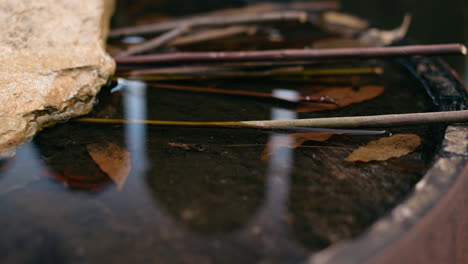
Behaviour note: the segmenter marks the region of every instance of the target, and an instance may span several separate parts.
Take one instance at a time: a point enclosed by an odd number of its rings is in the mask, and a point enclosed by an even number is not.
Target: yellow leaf
[[[389,137],[382,138],[378,140],[372,141],[367,145],[361,147],[353,152],[347,157],[346,156],[345,161],[352,162],[359,162],[382,161],[388,160],[388,159],[401,157],[413,152],[419,147],[421,143],[421,139],[418,135],[412,134],[398,134],[393,136]]]

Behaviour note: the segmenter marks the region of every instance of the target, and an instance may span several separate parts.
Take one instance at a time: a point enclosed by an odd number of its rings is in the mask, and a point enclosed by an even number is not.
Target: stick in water
[[[159,36],[145,42],[137,46],[131,48],[118,54],[117,53],[117,57],[128,56],[146,52],[152,50],[156,49],[164,45],[180,36],[184,34],[190,30],[190,26],[186,25],[183,25]]]
[[[168,54],[148,55],[121,57],[116,58],[117,64],[160,64],[179,63],[184,62],[188,63],[201,62],[234,62],[257,61],[279,61],[302,60],[322,60],[345,59],[366,59],[384,57],[397,57],[417,55],[466,55],[467,49],[463,44],[459,43],[455,44],[423,45],[417,45],[390,47],[352,48],[326,49],[318,50],[312,49],[253,51],[219,52],[181,52]]]
[[[253,23],[262,22],[272,22],[280,20],[289,20],[287,19],[297,20],[297,17],[290,17],[278,15],[279,14],[290,14],[294,11],[321,12],[329,10],[338,10],[341,6],[339,2],[334,0],[330,0],[328,1],[298,2],[294,3],[262,3],[250,5],[240,8],[225,9],[196,15],[163,22],[146,25],[135,26],[115,29],[110,32],[110,37],[116,37],[130,35],[137,35],[164,32],[176,28],[182,24],[197,22],[201,25],[210,26],[210,21],[219,21],[220,18],[224,19],[229,16],[233,22]],[[261,19],[259,16],[269,17],[269,19]],[[281,10],[281,13],[276,12]],[[248,14],[251,16],[246,16]],[[215,26],[220,26],[216,24]]]
[[[251,35],[255,34],[259,27],[253,26],[233,26],[231,27],[219,28],[213,29],[209,29],[198,32],[192,34],[187,36],[179,37],[171,41],[166,45],[170,46],[177,46],[188,45],[206,41],[224,38],[236,35],[244,34]]]
[[[261,121],[245,121],[223,122],[192,122],[170,121],[148,120],[101,119],[95,118],[83,118],[75,119],[76,122],[118,124],[135,123],[160,126],[204,127],[240,128],[267,129],[265,130],[298,127],[321,128],[344,128],[397,127],[417,125],[436,124],[444,124],[468,122],[468,110],[463,110],[459,111],[439,112],[385,115],[348,117],[321,118],[309,119],[279,120]]]
[[[179,77],[182,79],[217,79],[240,78],[251,78],[274,77],[301,77],[324,76],[332,76],[369,75],[379,75],[383,74],[383,69],[379,67],[338,68],[334,69],[304,69],[303,67],[287,68],[282,68],[264,71],[228,71],[231,69],[218,66],[207,67],[179,67],[156,69],[147,69],[132,71],[125,73],[120,73],[118,77],[128,76],[129,79],[134,79],[144,81],[150,81],[171,80],[171,77]]]
[[[166,84],[147,84],[147,86],[155,88],[167,89],[174,90],[195,92],[202,93],[207,93],[227,95],[232,95],[252,97],[283,100],[293,102],[297,102],[301,101],[308,102],[328,104],[337,104],[333,100],[324,96],[284,96],[276,95],[269,93],[250,91],[234,90],[220,89],[208,87],[197,87],[176,85]]]
[[[115,37],[131,35],[154,34],[174,29],[187,24],[192,26],[193,28],[207,26],[205,27],[214,26],[229,26],[238,24],[263,23],[279,21],[296,21],[304,23],[308,20],[309,16],[307,12],[301,11],[272,11],[274,12],[269,12],[257,14],[244,14],[228,16],[202,16],[191,18],[146,25],[116,29],[110,32],[109,37]]]

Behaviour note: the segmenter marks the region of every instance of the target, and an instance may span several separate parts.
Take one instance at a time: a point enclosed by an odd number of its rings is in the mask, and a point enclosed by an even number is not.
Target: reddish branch
[[[466,55],[466,47],[461,44],[442,44],[438,45],[421,45],[388,47],[356,48],[325,49],[319,50],[312,49],[296,50],[291,49],[281,50],[257,51],[219,52],[182,52],[167,54],[144,55],[140,56],[117,57],[115,61],[119,64],[160,64],[183,63],[222,62],[270,61],[312,60],[360,59],[378,58],[387,57],[397,57],[419,55]]]

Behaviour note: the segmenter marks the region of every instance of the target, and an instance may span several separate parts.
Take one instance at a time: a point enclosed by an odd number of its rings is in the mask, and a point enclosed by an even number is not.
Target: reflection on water
[[[2,232],[0,239],[0,259],[2,263],[259,263],[298,263],[311,253],[343,240],[358,236],[408,194],[430,164],[434,150],[434,138],[441,139],[436,129],[427,126],[392,130],[393,133],[416,133],[422,136],[424,144],[419,150],[405,157],[384,162],[358,165],[344,163],[343,159],[354,149],[377,137],[369,135],[333,137],[329,142],[310,142],[298,149],[280,148],[263,163],[260,158],[266,143],[283,145],[293,139],[286,134],[251,130],[152,127],[142,124],[109,125],[68,122],[45,130],[33,142],[19,150],[16,157],[0,164],[0,209]],[[427,111],[433,108],[419,83],[407,77],[400,67],[391,63],[371,62],[384,65],[386,72],[377,82],[386,86],[385,94],[371,101],[324,113],[296,113],[294,102],[287,107],[281,102],[187,92],[153,89],[143,82],[122,80],[114,87],[105,87],[99,96],[99,103],[90,117],[191,121],[216,121],[309,118],[315,117],[414,112]],[[132,169],[123,189],[119,190],[88,154],[86,145],[111,142],[131,152]],[[308,82],[234,79],[193,81],[189,85],[274,93],[289,98],[296,96],[302,87],[312,85]],[[184,145],[202,146],[196,149],[173,147]],[[364,77],[364,82],[375,83],[375,78]]]
[[[0,240],[0,257],[10,263],[41,259],[59,262],[151,262],[157,260],[163,263],[254,263],[261,260],[271,263],[295,263],[311,252],[360,233],[372,222],[398,202],[424,172],[430,161],[430,144],[404,158],[382,163],[359,166],[345,164],[342,159],[359,145],[376,137],[364,135],[359,137],[339,136],[329,142],[308,144],[303,148],[295,149],[283,148],[275,152],[265,164],[259,160],[266,142],[282,144],[292,139],[286,134],[246,130],[183,128],[159,128],[141,125],[104,125],[69,122],[46,130],[32,143],[18,151],[18,155],[7,164],[3,164],[0,173],[0,225],[5,227]],[[100,96],[100,101],[92,115],[113,118],[180,120],[230,120],[253,119],[289,119],[296,118],[298,114],[275,103],[255,103],[243,99],[150,89],[144,83],[120,81],[120,86],[105,88]],[[389,88],[386,96],[371,102],[328,113],[332,115],[380,113],[382,104],[388,112],[420,111],[430,106],[428,99],[408,87],[417,87],[413,81],[402,82],[399,73],[389,70]],[[121,192],[92,160],[86,150],[86,145],[109,141],[131,150],[132,170]],[[297,93],[297,84],[284,83],[278,90],[279,82],[233,81],[225,84],[253,90],[273,87],[272,92],[291,97]],[[392,132],[415,132],[427,139],[434,136],[428,127]],[[195,144],[202,146],[202,151],[171,147],[168,143]],[[397,106],[393,102],[397,99],[402,103]],[[175,108],[174,102],[184,105]],[[421,104],[413,103],[419,97]],[[24,249],[31,253],[25,256]]]
[[[123,93],[125,114],[125,119],[134,120],[147,120],[147,111],[146,92],[147,88],[145,82],[133,81],[127,81],[120,79],[118,86],[113,91],[117,91],[121,89]],[[146,124],[126,124],[125,126],[126,142],[128,149],[132,154],[132,164],[139,166],[138,170],[143,170],[147,166],[146,135]]]

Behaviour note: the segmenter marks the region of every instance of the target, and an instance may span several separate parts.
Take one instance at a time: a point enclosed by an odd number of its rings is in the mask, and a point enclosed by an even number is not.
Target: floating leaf
[[[325,88],[315,93],[311,94],[306,91],[302,93],[307,94],[312,97],[322,97],[329,98],[335,102],[336,102],[336,105],[330,104],[322,104],[310,102],[301,102],[296,110],[298,112],[316,112],[320,111],[333,110],[347,106],[355,103],[359,103],[365,101],[370,100],[382,94],[385,90],[383,86],[365,86],[356,88],[350,87],[335,87]]]
[[[361,147],[353,152],[347,157],[346,156],[345,161],[352,162],[359,162],[382,161],[388,160],[388,159],[401,157],[410,153],[414,151],[419,147],[421,143],[421,139],[418,135],[412,134],[398,134],[393,136],[379,139],[380,140],[371,141],[368,145]]]
[[[283,148],[287,148],[294,149],[299,147],[308,141],[312,141],[321,142],[326,141],[334,135],[338,135],[343,133],[335,132],[309,132],[305,133],[297,133],[288,135],[288,137],[283,137],[275,138],[278,140],[270,140],[263,151],[261,155],[261,161],[267,161],[269,157],[275,153],[278,149]]]
[[[122,189],[131,169],[130,154],[127,150],[111,142],[105,143],[96,143],[87,145],[87,150],[89,154],[103,172],[107,174],[117,185],[119,190]]]

